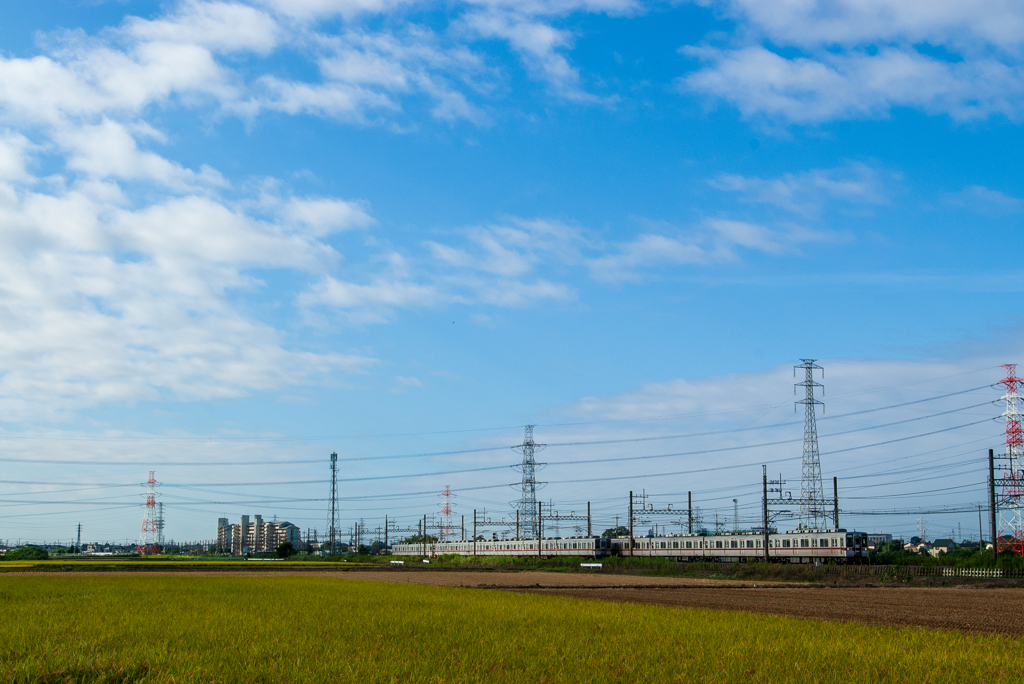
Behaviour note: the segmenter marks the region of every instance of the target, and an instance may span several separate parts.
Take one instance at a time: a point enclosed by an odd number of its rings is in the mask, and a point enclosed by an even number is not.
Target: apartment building
[[[242,555],[273,552],[282,544],[290,542],[297,550],[301,543],[301,534],[298,527],[287,521],[265,522],[261,515],[255,515],[251,521],[249,515],[242,515],[239,524],[230,524],[227,518],[218,518],[217,545],[219,551],[236,555]]]

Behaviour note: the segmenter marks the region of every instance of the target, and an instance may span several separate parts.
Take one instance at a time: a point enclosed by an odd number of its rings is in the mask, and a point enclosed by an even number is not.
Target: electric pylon
[[[159,502],[158,505],[157,528],[157,544],[162,548],[165,543],[165,536],[164,532],[165,528],[164,510],[164,506],[163,502]]]
[[[999,539],[993,541],[998,552],[1009,551],[1018,555],[1024,555],[1024,518],[1022,508],[1024,493],[1024,432],[1021,425],[1021,398],[1017,391],[1024,380],[1015,375],[1016,364],[1007,364],[1000,367],[1007,370],[1006,377],[999,383],[1005,386],[1005,393],[1002,398],[1005,402],[1006,408],[1002,415],[1006,420],[1005,436],[1006,442],[1006,452],[1003,457],[1006,469],[1001,479],[1000,514],[1000,524]],[[1005,536],[1010,538],[1000,544],[999,540]]]
[[[329,536],[329,546],[331,555],[336,555],[336,542],[340,527],[337,508],[337,453],[331,453],[330,458],[331,482],[330,507]]]
[[[442,514],[441,524],[439,532],[440,542],[451,541],[452,518],[451,497],[450,485],[445,485],[441,495],[442,499],[441,516]]]
[[[536,492],[538,484],[536,477],[537,466],[544,466],[535,462],[535,452],[545,447],[534,442],[533,425],[527,425],[524,429],[524,440],[522,444],[514,448],[522,451],[523,459],[521,463],[516,466],[522,470],[521,491],[521,498],[515,502],[518,511],[522,538],[538,538],[539,532],[538,509]]]
[[[827,526],[816,425],[816,407],[825,405],[815,398],[815,387],[824,388],[813,380],[813,370],[823,370],[821,366],[815,365],[815,359],[801,359],[802,364],[794,367],[794,377],[797,369],[803,369],[805,378],[803,382],[795,384],[794,392],[797,387],[803,387],[805,391],[803,400],[795,402],[795,405],[803,405],[805,410],[803,444],[801,488],[799,518],[801,528],[814,529],[822,529]]]
[[[158,526],[156,507],[156,488],[155,471],[150,471],[147,483],[147,490],[144,519],[142,525],[137,550],[140,555],[149,555],[159,553],[159,548],[157,544]]]

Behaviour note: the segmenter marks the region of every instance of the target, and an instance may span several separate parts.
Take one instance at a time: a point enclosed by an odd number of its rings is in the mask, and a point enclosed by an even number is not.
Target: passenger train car
[[[633,549],[629,550],[629,538],[618,538],[611,540],[613,553],[617,555],[640,557],[655,557],[694,561],[755,560],[764,558],[764,535],[756,531],[713,534],[674,535],[651,537],[634,537]],[[795,563],[822,562],[855,563],[867,561],[868,555],[867,534],[843,529],[799,530],[770,534],[768,540],[768,555],[770,560]]]
[[[468,556],[534,556],[549,557],[560,556],[603,557],[611,554],[611,540],[599,537],[574,537],[570,538],[546,538],[542,540],[542,547],[538,552],[536,539],[476,541],[438,542],[426,544],[426,555],[433,556],[448,554]],[[423,556],[425,549],[423,543],[409,544],[392,544],[391,551],[392,555],[401,556]]]
[[[628,537],[610,539],[597,537],[544,538],[538,551],[536,539],[442,542],[423,544],[394,544],[390,552],[396,556],[435,556],[449,554],[468,556],[536,556],[544,557],[569,556],[599,558],[611,555],[663,558],[680,561],[728,561],[759,560],[764,558],[764,535],[756,532],[737,532],[714,534],[692,534],[634,537],[631,550]],[[843,529],[827,530],[797,530],[769,535],[768,555],[771,561],[798,563],[822,562],[853,563],[865,562],[868,556],[867,534]]]

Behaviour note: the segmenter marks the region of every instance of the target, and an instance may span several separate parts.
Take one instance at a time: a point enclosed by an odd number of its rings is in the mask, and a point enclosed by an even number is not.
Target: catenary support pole
[[[461,517],[461,541],[464,542],[465,540],[465,522],[464,517],[465,519],[464,513]]]
[[[978,505],[979,519],[979,552],[983,552],[983,527],[982,508],[981,504]]]
[[[693,534],[693,522],[692,499],[692,491],[688,491],[688,534]]]
[[[538,502],[538,523],[537,527],[538,531],[538,557],[542,556],[541,548],[542,550],[543,529],[542,518],[542,502]]]
[[[587,536],[590,537],[592,536],[592,529],[591,508],[591,504],[588,500],[587,505]]]
[[[427,543],[427,517],[425,514],[423,517],[423,543],[424,557],[428,556]]]
[[[476,556],[477,554],[477,511],[478,510],[474,509],[473,516],[473,555]]]
[[[386,556],[388,547],[388,517],[386,514],[385,518],[384,535],[384,552]]]
[[[516,512],[516,539],[519,540],[520,538],[520,511],[517,507]]]
[[[995,490],[994,465],[994,450],[990,449],[988,454],[989,466],[989,501],[991,528],[991,534],[993,546],[994,557],[998,561],[998,551],[997,508]]]
[[[764,558],[765,562],[770,562],[769,544],[770,540],[769,536],[768,503],[767,478],[766,465],[763,465],[763,483],[762,516],[763,536]]]
[[[633,553],[634,539],[633,541],[634,525],[633,502],[633,492],[630,490],[629,513],[629,554],[632,558]]]
[[[834,527],[838,530],[840,526],[839,519],[838,491],[837,479],[834,475],[833,481],[834,499]]]

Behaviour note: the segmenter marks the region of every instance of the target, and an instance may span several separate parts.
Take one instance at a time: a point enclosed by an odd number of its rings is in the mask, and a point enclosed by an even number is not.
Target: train
[[[735,562],[764,560],[765,534],[757,531],[636,536],[630,549],[630,537],[559,537],[543,538],[539,550],[537,539],[522,539],[401,543],[391,545],[391,555],[433,557],[450,554],[465,556],[538,556],[544,558],[571,556],[596,559],[613,556],[651,557],[682,561]],[[800,529],[768,534],[768,559],[774,562],[803,563],[864,563],[868,557],[867,533],[840,529]]]

